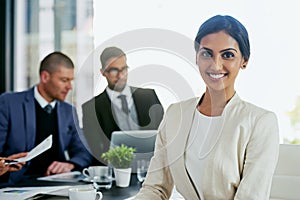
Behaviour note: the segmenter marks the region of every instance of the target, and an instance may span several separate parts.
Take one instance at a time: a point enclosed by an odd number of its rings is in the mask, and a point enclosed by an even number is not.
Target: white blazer
[[[279,147],[279,135],[277,118],[273,113],[241,100],[236,93],[233,98],[227,104],[222,114],[225,120],[221,135],[218,142],[208,156],[204,171],[203,180],[200,180],[203,186],[203,195],[205,200],[231,199],[242,200],[265,200],[269,199],[272,177],[277,163]],[[185,164],[185,153],[187,142],[194,116],[195,110],[200,98],[195,98],[174,104],[169,107],[159,128],[159,133],[157,137],[155,150],[146,179],[141,189],[135,199],[148,200],[169,199],[174,185],[179,193],[187,200],[196,200],[200,198],[186,169]]]

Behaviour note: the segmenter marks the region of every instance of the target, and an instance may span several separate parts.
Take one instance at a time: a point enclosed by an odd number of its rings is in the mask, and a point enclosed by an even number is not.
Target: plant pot
[[[114,170],[116,185],[119,187],[128,187],[130,183],[131,174],[132,168],[120,169],[114,168]]]

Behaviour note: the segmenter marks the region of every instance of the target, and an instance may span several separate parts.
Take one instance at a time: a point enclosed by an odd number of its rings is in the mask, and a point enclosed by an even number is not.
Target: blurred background
[[[38,82],[38,70],[41,59],[49,53],[55,50],[62,51],[72,58],[76,66],[76,76],[73,89],[67,100],[78,108],[80,118],[81,114],[81,104],[95,95],[99,94],[106,86],[105,80],[99,73],[100,66],[99,57],[101,50],[109,45],[119,46],[126,50],[129,66],[129,83],[138,86],[155,88],[165,110],[171,103],[203,94],[205,87],[195,65],[195,55],[192,44],[200,24],[210,17],[217,14],[226,14],[231,15],[241,21],[247,28],[250,36],[251,52],[250,60],[246,70],[241,71],[236,83],[237,92],[241,98],[276,113],[279,121],[281,143],[300,143],[300,81],[298,77],[300,73],[300,66],[298,62],[300,39],[300,29],[297,21],[300,17],[296,1],[290,0],[281,1],[263,0],[248,1],[244,0],[213,1],[193,0],[184,1],[176,0],[156,0],[148,1],[130,0],[126,1],[118,0],[105,1],[87,0],[1,0],[0,6],[1,24],[0,35],[1,41],[0,62],[0,93],[7,91],[20,91],[31,87]]]

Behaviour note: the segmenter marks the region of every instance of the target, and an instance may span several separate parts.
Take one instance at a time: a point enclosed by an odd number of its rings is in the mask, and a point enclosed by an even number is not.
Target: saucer
[[[93,183],[94,182],[93,179],[89,178],[90,177],[86,177],[81,180],[88,183]],[[115,181],[115,177],[112,177],[112,181]]]
[[[82,181],[90,183],[93,183],[93,179],[89,178],[90,177],[85,177],[87,178],[82,179]]]

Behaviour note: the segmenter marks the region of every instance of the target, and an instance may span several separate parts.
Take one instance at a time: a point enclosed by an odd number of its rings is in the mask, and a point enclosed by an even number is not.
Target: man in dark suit
[[[95,164],[102,164],[101,154],[109,149],[110,142],[112,131],[127,130],[150,130],[157,129],[162,119],[164,111],[160,102],[154,90],[133,87],[127,85],[128,67],[125,53],[120,49],[116,47],[107,47],[101,54],[100,59],[102,67],[101,70],[102,75],[106,78],[108,85],[102,93],[88,101],[82,105],[83,117],[83,126],[84,132],[90,151],[96,159]]]
[[[30,161],[20,170],[16,172],[7,173],[0,177],[0,182],[4,183],[13,184],[28,176],[41,176],[69,172],[73,170],[80,170],[91,163],[92,157],[83,145],[79,137],[78,119],[77,114],[73,106],[64,101],[68,93],[72,88],[72,82],[74,78],[74,65],[70,58],[60,52],[53,52],[45,57],[40,64],[40,82],[32,88],[26,91],[21,92],[5,93],[0,96],[0,156],[6,157],[12,154],[23,152],[28,152],[51,134],[53,138],[53,143],[51,148]]]

